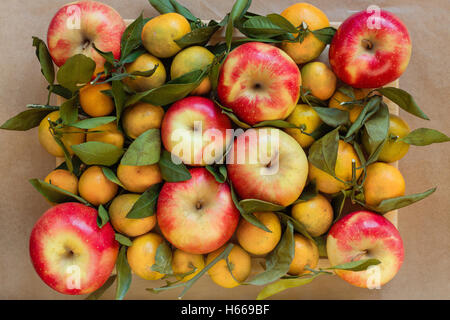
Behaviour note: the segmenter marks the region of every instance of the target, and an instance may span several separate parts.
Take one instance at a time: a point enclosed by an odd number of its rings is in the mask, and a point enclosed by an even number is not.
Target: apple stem
[[[361,260],[359,259],[368,253],[368,251],[366,250],[364,250],[354,256],[351,260],[352,261],[356,261]]]
[[[362,44],[367,50],[371,50],[373,48],[373,44],[370,40],[366,39],[364,39],[362,40]]]

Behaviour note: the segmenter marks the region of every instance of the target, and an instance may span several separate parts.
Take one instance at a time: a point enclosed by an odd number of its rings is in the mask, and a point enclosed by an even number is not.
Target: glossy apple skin
[[[380,15],[376,17],[371,12],[363,11],[354,14],[341,24],[332,40],[329,51],[329,62],[335,74],[345,83],[356,88],[377,88],[385,85],[399,78],[408,66],[411,54],[411,41],[407,28],[399,18],[387,11],[381,10]],[[369,40],[374,46],[370,49],[366,49],[362,40]],[[378,23],[381,28],[368,28]]]
[[[206,254],[219,248],[231,238],[238,224],[240,215],[232,200],[230,188],[227,183],[218,183],[212,175],[204,168],[194,168],[189,170],[192,176],[190,180],[181,182],[165,183],[158,197],[157,210],[157,218],[158,224],[165,238],[177,248],[186,252],[196,254]],[[199,209],[196,204],[200,204]]]
[[[264,43],[250,42],[237,47],[229,54],[224,62],[219,75],[217,92],[221,102],[227,107],[231,108],[238,118],[251,125],[267,120],[285,119],[294,109],[299,98],[301,81],[300,71],[295,63],[285,52],[278,48]]]
[[[163,119],[161,126],[161,136],[163,144],[166,149],[179,157],[185,164],[194,165],[204,165],[213,163],[216,160],[221,158],[227,147],[232,141],[233,136],[231,132],[226,132],[233,127],[228,117],[222,113],[220,108],[214,104],[214,102],[208,98],[196,96],[191,96],[180,100],[173,104],[167,111]],[[205,148],[211,147],[210,144],[218,145],[217,149],[220,154],[215,156]],[[182,142],[183,148],[190,149],[190,157],[187,153],[179,154],[175,148],[181,146]],[[207,132],[216,132],[220,135],[222,139],[215,142]],[[201,131],[194,131],[195,122],[201,124],[202,135],[198,134]]]
[[[285,206],[292,204],[300,195],[306,183],[308,172],[308,162],[305,153],[296,140],[286,133],[276,128],[257,128],[248,130],[236,138],[233,146],[227,155],[227,166],[228,176],[232,183],[233,187],[242,199],[257,199]],[[259,156],[260,150],[264,150],[263,156],[267,155],[267,160]],[[270,145],[276,146],[277,134],[279,143],[272,151]],[[268,167],[266,166],[270,162],[277,165]],[[251,137],[256,134],[256,138]],[[268,159],[270,155],[270,161]]]
[[[48,29],[47,40],[49,51],[56,65],[61,66],[72,56],[81,53],[93,59],[96,63],[96,73],[103,71],[103,66],[106,60],[94,50],[92,43],[99,49],[105,52],[112,52],[116,59],[120,58],[121,49],[120,44],[122,35],[126,27],[124,20],[116,10],[105,4],[94,1],[79,1],[64,5],[55,15],[51,21]],[[85,49],[84,44],[88,44]]]
[[[371,258],[375,258],[381,261],[380,268],[380,285],[383,285],[390,281],[398,272],[403,262],[404,256],[404,249],[402,239],[398,231],[392,223],[382,215],[367,211],[356,211],[345,216],[334,224],[328,233],[327,242],[327,252],[329,260],[332,266],[349,262],[357,256],[360,256],[356,260]],[[344,280],[355,286],[366,288],[368,279],[370,275],[368,271],[361,271],[357,272],[349,271],[336,270],[336,273]],[[367,255],[359,255],[367,249]]]
[[[63,294],[77,295],[90,293],[102,286],[109,277],[114,268],[118,253],[119,245],[115,238],[114,231],[109,222],[100,229],[97,225],[97,210],[79,203],[62,203],[51,208],[43,214],[32,229],[29,245],[29,251],[34,268],[43,281],[50,287]],[[80,268],[80,288],[70,288],[67,284],[67,279],[73,272],[66,268],[74,264]],[[67,258],[70,249],[73,253],[73,261]]]

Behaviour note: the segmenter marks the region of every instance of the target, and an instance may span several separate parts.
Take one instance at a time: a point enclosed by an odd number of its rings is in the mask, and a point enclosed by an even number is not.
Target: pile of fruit
[[[405,25],[393,14],[383,10],[361,11],[346,19],[336,31],[322,11],[308,3],[296,3],[279,14],[260,15],[248,11],[251,0],[238,0],[222,21],[203,22],[175,0],[149,0],[160,15],[150,19],[140,16],[128,25],[113,8],[95,1],[81,1],[65,5],[56,14],[49,25],[47,43],[34,36],[33,42],[43,75],[48,82],[48,102],[32,105],[0,127],[9,130],[27,130],[38,126],[39,143],[51,154],[65,160],[43,180],[33,179],[29,181],[53,206],[37,221],[30,238],[30,257],[37,273],[48,286],[64,294],[88,294],[94,300],[116,281],[116,299],[123,299],[130,286],[133,273],[146,280],[168,279],[165,286],[148,288],[151,293],[183,287],[180,297],[206,272],[217,285],[230,289],[241,284],[264,286],[257,299],[263,299],[284,290],[309,283],[319,275],[336,275],[355,286],[374,289],[392,280],[403,262],[403,244],[398,230],[382,214],[411,204],[432,194],[435,188],[419,194],[405,195],[405,180],[393,163],[405,156],[410,146],[449,141],[448,136],[433,129],[421,128],[411,131],[406,121],[389,112],[385,97],[412,115],[428,119],[408,92],[388,85],[400,77],[409,63],[412,45]],[[264,270],[252,276],[252,260],[264,258]],[[329,44],[329,64],[316,60]],[[319,257],[329,260],[330,267],[318,268]],[[222,41],[210,40],[224,30]],[[53,94],[60,103],[51,104]],[[236,28],[242,36],[233,37]]]

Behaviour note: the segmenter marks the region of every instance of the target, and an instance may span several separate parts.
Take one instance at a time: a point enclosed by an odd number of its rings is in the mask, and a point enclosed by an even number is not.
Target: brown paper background
[[[407,184],[406,193],[420,192],[437,185],[437,191],[430,197],[412,206],[400,210],[399,227],[405,246],[405,261],[397,276],[380,290],[366,290],[353,287],[335,276],[322,276],[307,286],[288,290],[273,297],[279,299],[450,299],[450,221],[449,216],[450,196],[450,173],[449,169],[450,143],[423,147],[412,147],[406,157],[401,160],[400,167]],[[54,168],[55,159],[41,148],[37,139],[37,129],[26,132],[0,131],[0,245],[0,299],[60,299],[71,298],[52,291],[42,282],[34,271],[28,255],[28,238],[34,223],[49,206],[26,180],[34,177],[43,178]],[[400,86],[413,94],[417,102],[430,118],[430,123],[401,111],[400,115],[408,122],[411,128],[431,127],[449,134],[449,115],[450,88],[449,81],[450,63],[448,58],[450,34],[450,2],[446,0],[391,0],[387,1],[339,0],[309,1],[325,11],[331,21],[342,21],[354,11],[363,10],[373,3],[393,12],[403,20],[409,29],[413,43],[413,53],[409,67],[401,79]],[[32,34],[45,39],[48,24],[56,11],[67,0],[1,0],[0,5],[0,41],[1,45],[0,102],[0,124],[24,109],[27,103],[44,103],[46,99],[45,80],[41,75],[31,42]],[[186,294],[185,299],[254,299],[261,288],[253,286],[243,286],[232,289],[226,289],[216,286],[206,275]],[[205,1],[179,0],[196,15],[204,19],[214,18],[219,19],[230,11],[233,1],[213,0]],[[124,18],[136,18],[143,9],[145,15],[150,17],[156,14],[146,0],[103,0],[117,9]],[[143,288],[157,286],[155,282],[145,281],[135,277],[127,298],[140,299],[175,299],[179,289],[155,295],[146,292]],[[280,12],[296,0],[254,0],[250,10],[262,14]],[[104,297],[113,298],[113,289],[109,289]]]

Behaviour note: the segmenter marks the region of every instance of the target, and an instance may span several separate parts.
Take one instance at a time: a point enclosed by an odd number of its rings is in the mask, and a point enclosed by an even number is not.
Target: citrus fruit
[[[295,125],[298,126],[304,125],[305,127],[304,132],[311,134],[315,130],[323,123],[316,111],[310,106],[306,104],[298,104],[295,108],[286,121]],[[307,148],[315,141],[313,137],[303,133],[300,129],[292,128],[283,129],[296,140],[300,144],[302,148]]]
[[[389,124],[388,139],[383,146],[377,160],[381,161],[391,163],[399,160],[405,156],[409,149],[409,144],[399,140],[401,138],[405,137],[410,131],[408,124],[402,119],[396,115],[390,114],[389,117]],[[369,137],[366,131],[364,129],[363,133],[362,138],[363,145],[367,152],[371,154],[374,150],[369,141]]]
[[[352,161],[355,160],[356,169],[361,166],[361,164],[358,156],[352,145],[341,140],[339,141],[338,151],[335,168],[335,176],[341,180],[341,182],[331,175],[319,169],[310,163],[309,164],[309,180],[311,181],[315,179],[318,190],[324,193],[332,194],[351,187],[343,182],[351,182],[352,178]],[[356,178],[359,178],[362,172],[362,168],[356,171]]]
[[[50,131],[50,125],[48,120],[55,122],[60,118],[59,111],[54,111],[47,115],[40,123],[38,130],[38,138],[41,145],[45,148],[47,152],[56,157],[64,157],[64,151],[58,144],[55,140]],[[73,127],[68,126],[64,126],[63,128],[57,129],[62,135],[61,140],[67,149],[70,154],[74,154],[73,153],[71,146],[83,143],[86,137],[84,131],[84,130]]]
[[[140,277],[146,280],[156,280],[160,279],[165,275],[155,271],[151,270],[151,268],[155,262],[156,252],[158,247],[164,240],[160,235],[153,233],[148,233],[138,237],[134,239],[131,246],[127,250],[127,260],[132,271]]]
[[[109,83],[104,83],[93,85],[89,84],[80,89],[79,94],[79,99],[81,106],[85,113],[92,117],[100,117],[108,115],[112,113],[115,107],[113,99],[102,92],[102,91],[111,90],[112,88]]]
[[[225,259],[221,259],[208,270],[208,273],[211,278],[216,284],[225,288],[232,288],[238,286],[241,282],[245,281],[250,274],[251,270],[251,259],[248,253],[238,245],[235,244],[229,254],[228,259],[232,275],[230,272]],[[210,263],[219,255],[224,251],[227,245],[226,245],[208,254],[206,261],[206,265]]]
[[[331,69],[321,62],[311,62],[304,65],[301,69],[302,84],[303,88],[310,91],[313,96],[321,100],[328,100],[332,96],[336,89],[337,78]]]
[[[119,164],[117,171],[117,175],[122,184],[124,185],[125,189],[131,192],[142,193],[146,190],[151,186],[158,183],[162,182],[162,178],[158,164],[141,166],[130,166]]]
[[[174,41],[180,39],[192,30],[187,19],[178,13],[166,13],[150,19],[144,26],[141,37],[144,47],[153,55],[160,58],[166,58],[171,57],[180,51],[181,47],[177,45]]]
[[[252,254],[261,255],[268,253],[273,250],[278,243],[281,237],[281,225],[278,216],[272,212],[255,212],[254,215],[260,222],[268,228],[272,232],[268,232],[261,229],[248,222],[244,219],[241,220],[237,229],[236,234],[238,240],[243,249]]]
[[[205,261],[203,255],[199,254],[194,254],[188,253],[179,249],[176,249],[173,254],[172,263],[172,269],[178,280],[184,282],[188,281],[197,275],[205,266]],[[184,276],[179,276],[185,274],[194,270],[193,267],[196,268],[194,272]]]
[[[159,129],[164,115],[164,110],[162,107],[142,102],[136,104],[125,109],[122,115],[122,125],[126,135],[133,139],[135,139],[144,132],[150,129]]]
[[[174,79],[192,71],[202,69],[212,63],[214,59],[214,55],[207,49],[203,47],[199,46],[193,46],[179,52],[174,58],[171,65],[171,78]],[[205,77],[199,85],[199,86],[192,91],[190,95],[204,95],[208,93],[211,89],[211,85],[209,77]]]
[[[74,194],[78,194],[78,178],[74,174],[67,170],[60,169],[56,169],[48,174],[45,178],[44,181],[55,186],[65,190]]]
[[[318,194],[318,195],[311,199],[294,205],[292,208],[292,217],[304,225],[307,231],[311,236],[316,237],[321,235],[328,231],[332,223],[333,219],[333,209],[329,201],[322,195]]]
[[[319,258],[319,251],[317,246],[315,242],[303,236],[298,234],[294,234],[294,239],[295,253],[288,272],[291,275],[299,275],[310,272],[305,270],[305,266],[307,266],[312,269],[313,269],[317,266]]]
[[[326,15],[319,9],[311,4],[303,3],[297,3],[285,9],[281,14],[285,18],[289,21],[296,27],[300,26],[304,22],[307,26],[308,30],[316,30],[329,27],[329,21]],[[283,42],[281,48],[298,64],[302,64],[317,58],[325,48],[326,44],[315,37],[312,33],[308,33],[302,42]]]
[[[381,201],[391,198],[403,196],[405,193],[405,182],[403,177],[399,170],[392,165],[381,162],[375,162],[367,167],[366,178],[363,185],[363,189],[366,203],[371,206],[375,206],[379,205]]]
[[[114,183],[109,180],[104,174],[101,167],[97,166],[91,166],[83,172],[79,180],[78,189],[80,196],[95,206],[99,206],[101,204],[105,204],[114,198],[118,190],[118,186]]]
[[[114,228],[121,233],[131,237],[135,237],[146,233],[153,229],[156,224],[156,216],[154,215],[143,218],[134,219],[126,217],[140,196],[139,194],[123,194],[116,197],[112,202],[109,209],[110,220]]]
[[[124,143],[124,138],[123,133],[119,130],[117,125],[115,121],[108,123],[88,130],[86,141],[94,141],[101,142],[114,145],[119,148],[122,148]],[[100,132],[94,132],[98,130]]]
[[[370,89],[359,89],[353,88],[354,98],[351,97],[345,94],[338,89],[330,99],[329,102],[329,107],[338,109],[348,111],[350,120],[351,123],[355,122],[364,107],[361,105],[348,105],[344,106],[339,104],[342,102],[349,102],[355,100],[360,100],[364,98],[368,93]]]
[[[145,53],[140,56],[133,62],[125,66],[128,73],[132,73],[138,71],[143,72],[151,70],[157,65],[158,66],[154,73],[150,77],[140,76],[136,76],[135,79],[128,77],[122,80],[125,84],[133,90],[137,92],[141,92],[156,88],[164,84],[166,80],[166,71],[162,61],[155,57],[149,54]]]

